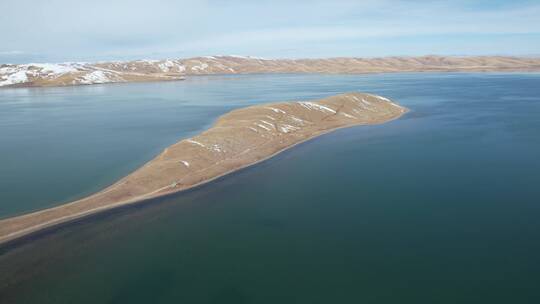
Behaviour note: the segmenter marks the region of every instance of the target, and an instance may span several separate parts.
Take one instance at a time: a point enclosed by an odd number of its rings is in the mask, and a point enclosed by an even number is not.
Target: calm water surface
[[[281,75],[194,78],[184,82],[41,89],[0,90],[0,218],[50,206],[99,190],[139,166],[171,143],[207,128],[217,116],[233,108],[263,102],[317,98],[348,91],[367,91],[390,97],[413,110],[403,118],[384,125],[344,129],[303,144],[261,164],[184,193],[103,214],[53,231],[16,247],[0,250],[0,303],[442,303],[539,303],[540,295],[540,74],[396,74],[359,76]]]

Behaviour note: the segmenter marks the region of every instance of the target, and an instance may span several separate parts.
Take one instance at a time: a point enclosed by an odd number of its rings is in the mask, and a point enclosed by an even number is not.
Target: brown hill
[[[540,58],[509,57],[497,56],[457,57],[432,56],[414,57],[352,58],[304,59],[267,59],[251,57],[233,56],[207,56],[186,59],[164,60],[143,60],[119,62],[44,64],[0,65],[0,86],[61,86],[119,82],[179,80],[191,75],[234,74],[267,73],[326,73],[343,74],[397,72],[471,72],[520,71],[525,72],[540,71]]]

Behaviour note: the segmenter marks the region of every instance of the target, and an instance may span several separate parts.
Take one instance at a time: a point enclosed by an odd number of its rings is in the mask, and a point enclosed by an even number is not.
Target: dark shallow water
[[[295,147],[270,160],[185,193],[100,215],[59,229],[18,246],[0,251],[0,303],[437,303],[538,303],[540,299],[540,186],[540,74],[395,74],[359,76],[281,75],[266,76],[199,78],[190,82],[55,89],[0,92],[0,125],[2,168],[11,168],[10,175],[1,172],[1,214],[8,215],[53,204],[56,200],[76,196],[107,184],[140,164],[177,139],[202,130],[218,115],[234,107],[260,102],[312,98],[353,90],[373,92],[390,97],[413,110],[407,116],[384,125],[343,129]],[[42,144],[56,156],[48,159],[36,152],[22,152],[25,138],[42,138]],[[85,135],[100,147],[78,146],[82,141],[72,134],[87,129]],[[21,169],[44,178],[30,177],[16,170],[17,161],[28,164]],[[74,141],[72,150],[57,149],[68,145],[62,138]],[[35,182],[37,191],[19,190]],[[74,150],[88,156],[83,164]],[[65,164],[57,159],[75,159]],[[21,123],[16,117],[28,117]],[[78,113],[74,119],[65,116]]]

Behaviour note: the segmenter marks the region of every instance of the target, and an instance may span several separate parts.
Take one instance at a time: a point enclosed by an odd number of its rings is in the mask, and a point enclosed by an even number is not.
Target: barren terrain
[[[394,72],[496,72],[519,71],[523,72],[540,71],[540,58],[489,56],[465,57],[432,56],[410,57],[354,58],[302,59],[272,59],[238,56],[206,56],[186,59],[145,60],[89,63],[64,63],[54,64],[42,63],[18,64],[0,64],[0,87],[59,86],[125,82],[179,80],[191,75],[234,74],[267,73],[334,73],[348,74]]]

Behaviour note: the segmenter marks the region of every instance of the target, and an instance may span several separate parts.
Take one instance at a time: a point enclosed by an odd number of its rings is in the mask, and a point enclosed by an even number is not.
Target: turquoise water
[[[216,116],[232,108],[258,102],[315,98],[347,91],[367,91],[390,97],[413,110],[402,119],[378,126],[343,129],[298,146],[270,160],[191,191],[110,212],[46,233],[18,246],[6,248],[0,253],[0,303],[459,303],[537,303],[540,299],[540,220],[540,159],[540,74],[383,74],[362,76],[283,75],[197,78],[187,82],[31,90],[0,90],[1,169],[0,200],[3,216],[41,208],[97,189],[138,166],[172,142],[206,128]]]

